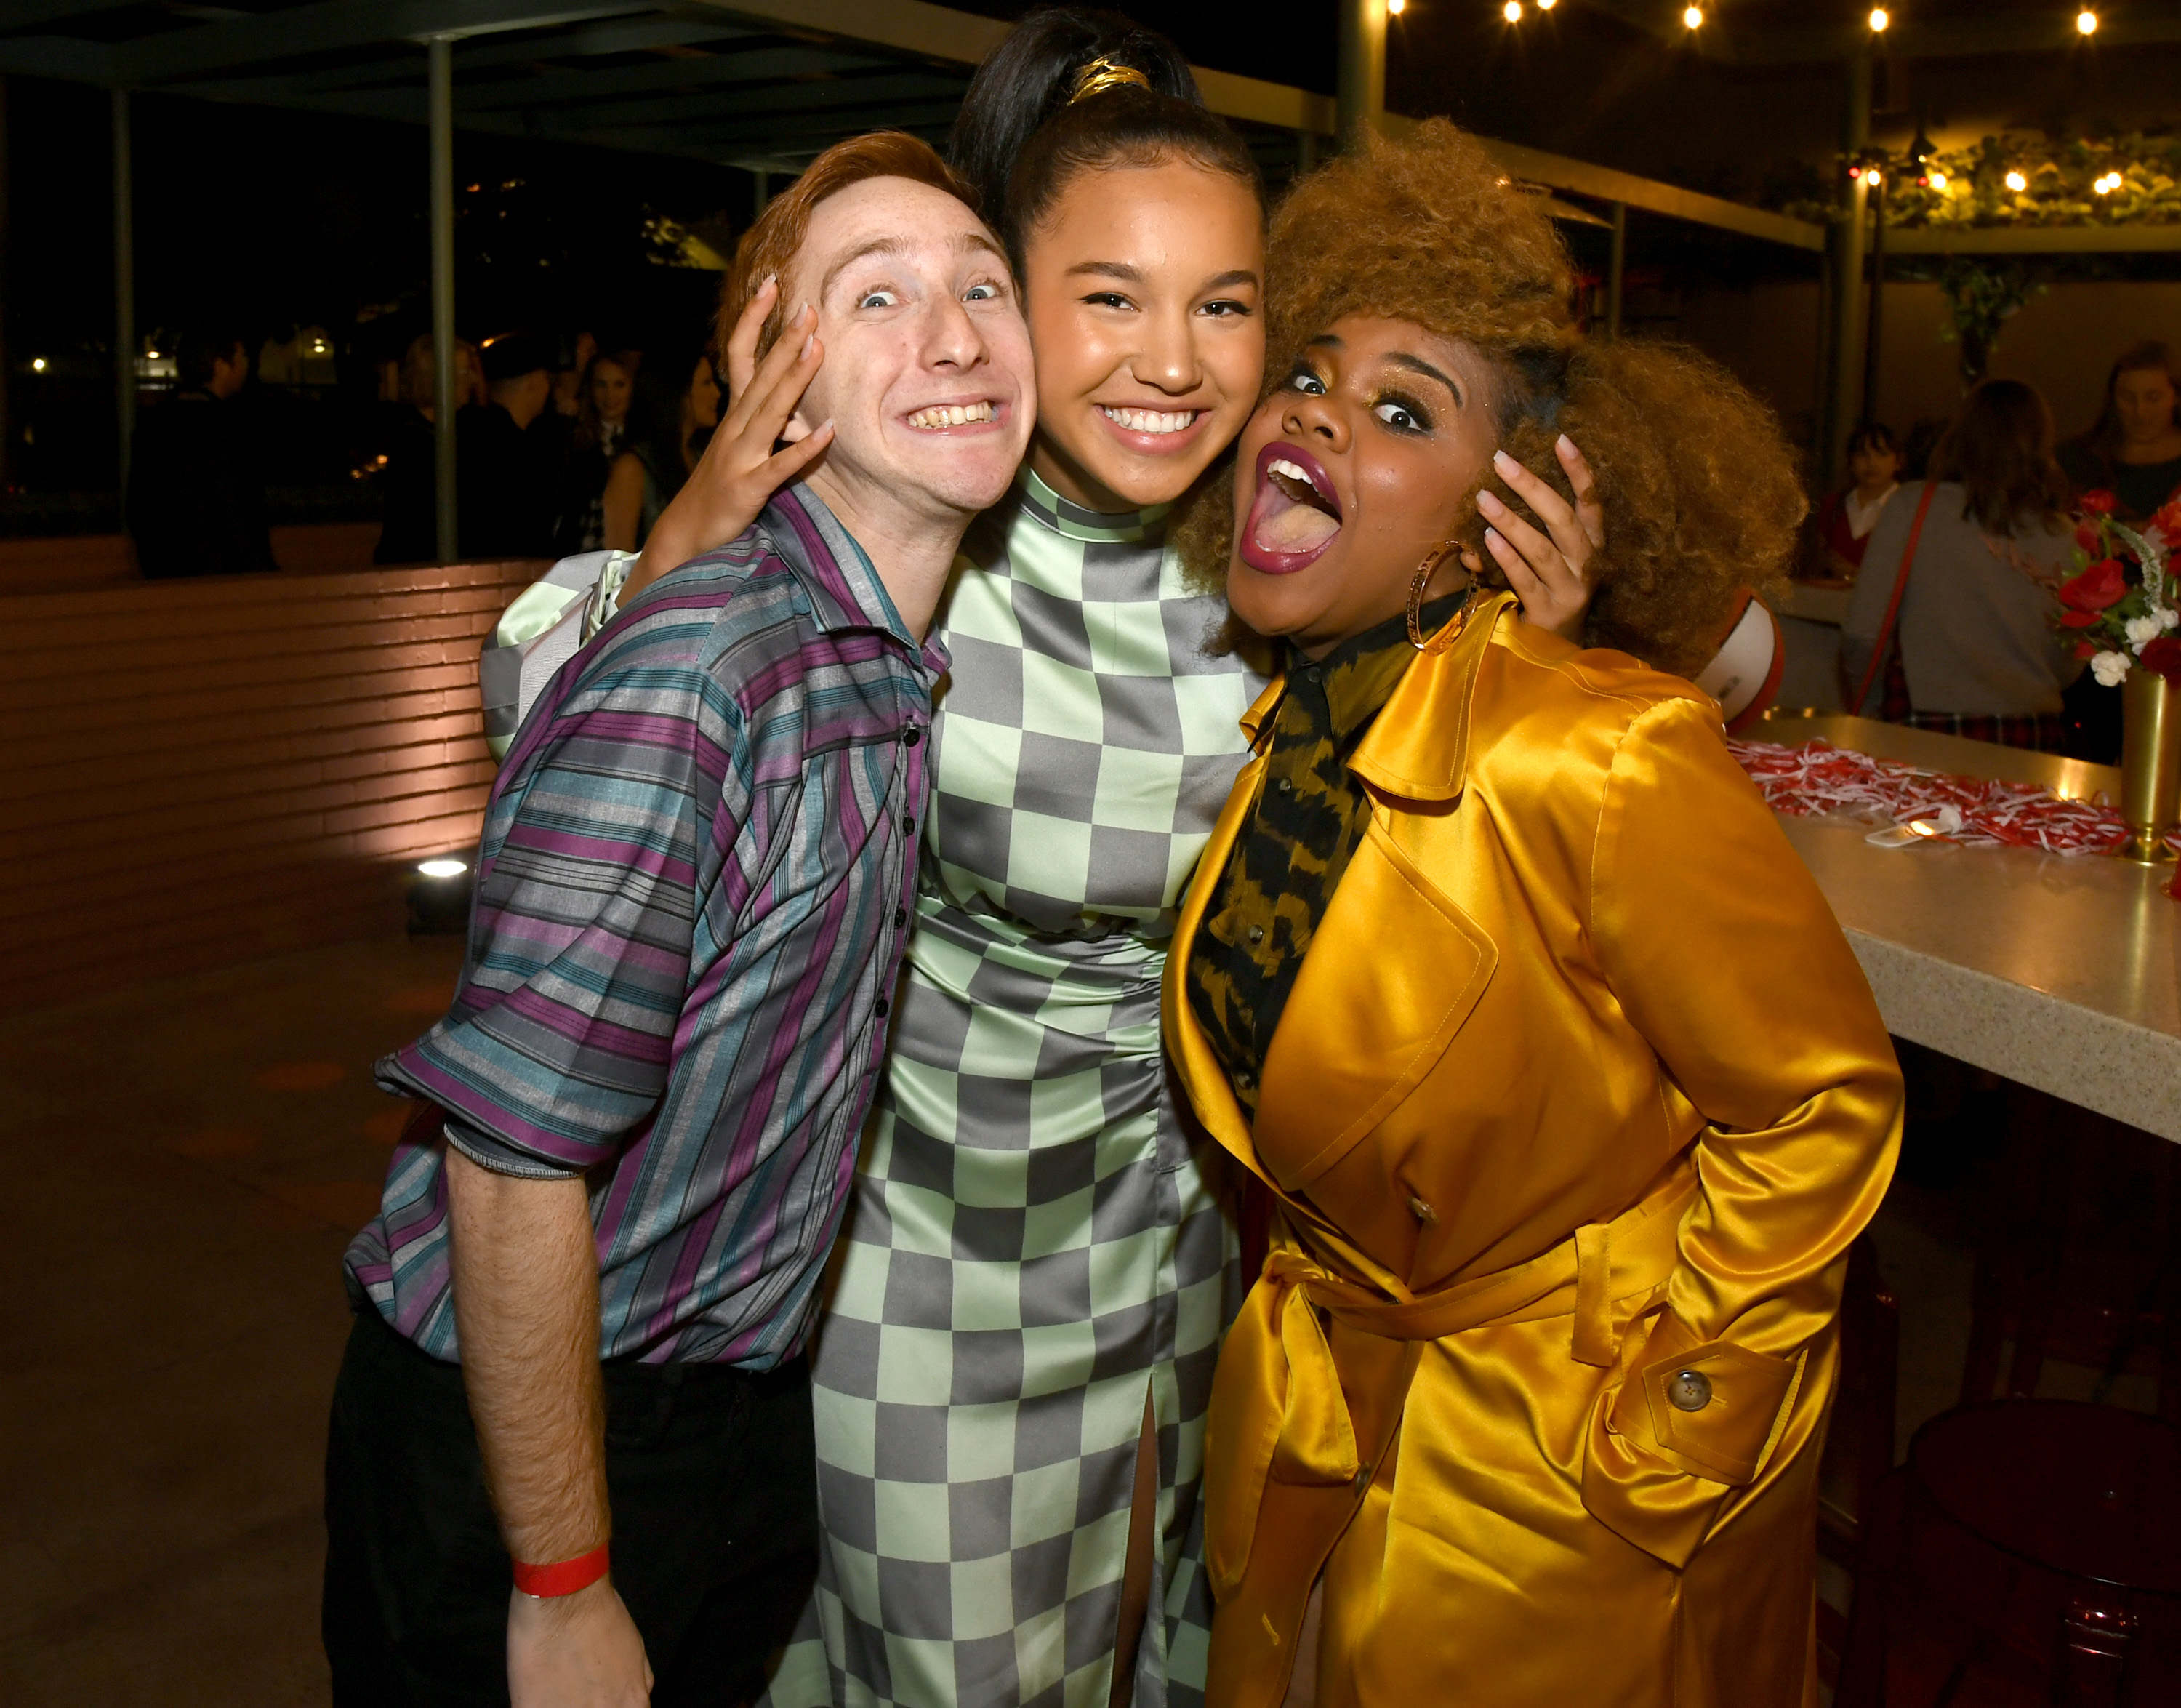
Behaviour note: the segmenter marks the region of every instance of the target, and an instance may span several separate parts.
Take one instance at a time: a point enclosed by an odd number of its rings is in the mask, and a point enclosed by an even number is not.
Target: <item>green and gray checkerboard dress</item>
[[[819,1586],[769,1696],[772,1707],[1102,1708],[1108,1699],[1135,1458],[1148,1387],[1158,1425],[1160,1541],[1135,1699],[1144,1708],[1201,1700],[1210,1609],[1198,1562],[1203,1425],[1220,1336],[1240,1292],[1234,1238],[1168,1092],[1159,1026],[1160,983],[1176,907],[1245,755],[1239,720],[1262,685],[1237,660],[1207,649],[1223,607],[1187,589],[1163,543],[1165,507],[1116,518],[1070,506],[1025,470],[1009,499],[972,528],[939,622],[954,666],[938,701],[936,767],[910,970],[813,1362],[823,1539]]]

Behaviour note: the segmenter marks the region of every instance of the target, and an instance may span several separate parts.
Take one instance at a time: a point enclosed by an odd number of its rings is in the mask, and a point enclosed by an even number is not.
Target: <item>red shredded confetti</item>
[[[1800,747],[1729,740],[1729,749],[1775,810],[1791,815],[1837,815],[1886,826],[1923,820],[1937,827],[1929,833],[1968,845],[2029,847],[2063,854],[2113,854],[2126,838],[2127,826],[2117,810],[2102,802],[2063,799],[2042,786],[1945,774],[1836,747],[1820,739]],[[1959,815],[1954,828],[1948,807]]]

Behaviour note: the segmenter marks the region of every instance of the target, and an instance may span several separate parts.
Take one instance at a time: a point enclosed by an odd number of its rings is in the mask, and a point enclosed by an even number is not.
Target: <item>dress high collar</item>
[[[1162,504],[1110,515],[1087,510],[1059,496],[1024,463],[1018,473],[1014,492],[1024,510],[1041,522],[1064,537],[1089,543],[1124,544],[1151,543],[1160,539],[1173,505]]]

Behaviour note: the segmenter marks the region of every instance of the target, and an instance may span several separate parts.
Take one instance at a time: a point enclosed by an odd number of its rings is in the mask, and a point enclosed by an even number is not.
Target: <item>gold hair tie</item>
[[[1140,70],[1106,56],[1088,63],[1078,74],[1068,104],[1071,105],[1112,89],[1131,85],[1150,90],[1152,86],[1149,77]]]

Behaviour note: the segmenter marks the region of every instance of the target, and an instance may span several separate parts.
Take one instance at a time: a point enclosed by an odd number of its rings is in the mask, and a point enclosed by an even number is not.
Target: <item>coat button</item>
[[[1372,1474],[1372,1468],[1367,1466],[1359,1469],[1354,1479],[1354,1487],[1356,1492],[1360,1493],[1366,1490],[1370,1483]]]
[[[905,926],[908,921],[908,915],[905,909],[897,907],[893,917],[893,926],[897,930]]]
[[[1291,780],[1283,777],[1276,782],[1276,788],[1278,792],[1284,793],[1293,793],[1294,786]]]
[[[890,1010],[890,1003],[887,998],[881,998],[876,1002],[875,1006],[876,1016],[882,1019],[887,1015]]]
[[[1411,1194],[1408,1200],[1410,1208],[1420,1221],[1427,1225],[1436,1225],[1438,1217],[1434,1208],[1417,1195]]]
[[[1247,931],[1247,941],[1253,946],[1260,944],[1265,937],[1264,927],[1253,926]]]
[[[922,731],[920,726],[912,723],[905,727],[902,733],[902,739],[905,745],[914,749],[922,740]]]
[[[1710,1403],[1713,1395],[1712,1383],[1701,1370],[1684,1369],[1676,1374],[1667,1385],[1667,1395],[1671,1403],[1677,1408],[1688,1412],[1700,1412]]]

